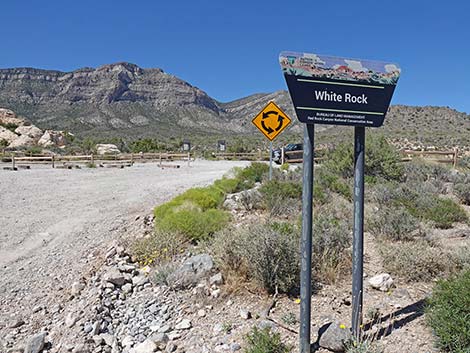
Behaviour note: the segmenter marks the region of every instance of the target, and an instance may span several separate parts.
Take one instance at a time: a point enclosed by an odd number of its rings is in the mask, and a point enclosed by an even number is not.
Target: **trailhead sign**
[[[385,62],[344,58],[313,54],[290,52],[281,52],[279,59],[299,122],[306,123],[380,127],[383,123],[394,91],[400,75],[400,69],[397,64]]]

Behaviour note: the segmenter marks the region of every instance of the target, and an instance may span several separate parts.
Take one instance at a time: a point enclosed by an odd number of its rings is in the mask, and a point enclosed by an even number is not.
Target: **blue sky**
[[[258,1],[254,0],[222,1],[197,0],[187,1],[138,0],[134,1],[110,0],[44,0],[2,1],[0,7],[1,19],[0,36],[1,40],[0,67],[35,67],[68,71],[87,66],[94,67],[113,62],[128,61],[143,67],[158,67],[187,81],[221,101],[228,101],[259,92],[269,92],[286,88],[278,62],[278,55],[282,50],[301,51],[347,57],[397,62],[402,67],[402,74],[392,104],[447,106],[470,113],[470,2],[465,0],[431,1],[411,0],[377,1]]]

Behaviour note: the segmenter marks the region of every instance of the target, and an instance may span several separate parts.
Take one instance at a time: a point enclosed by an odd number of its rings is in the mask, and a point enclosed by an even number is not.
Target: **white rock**
[[[205,317],[206,315],[206,311],[203,309],[199,309],[197,315],[200,317]]]
[[[182,321],[175,326],[175,329],[180,330],[190,329],[192,326],[191,321],[187,319],[183,319]]]
[[[152,353],[157,350],[157,346],[152,340],[148,339],[143,342],[135,346],[134,348],[130,349],[129,353]]]
[[[120,152],[120,151],[116,145],[112,144],[97,144],[96,147],[97,152],[99,155],[112,154],[119,154]]]
[[[391,276],[387,273],[383,273],[383,274],[376,275],[372,277],[368,280],[369,285],[373,288],[382,291],[387,291],[391,288],[393,284],[393,280]]]
[[[73,314],[75,313],[69,313],[65,319],[65,325],[69,328],[73,327],[77,320],[77,317]]]
[[[71,287],[71,294],[74,296],[78,296],[85,287],[86,286],[82,283],[78,282],[74,282]]]

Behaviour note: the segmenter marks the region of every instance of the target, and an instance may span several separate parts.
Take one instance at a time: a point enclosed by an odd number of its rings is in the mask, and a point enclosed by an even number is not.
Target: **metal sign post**
[[[270,153],[269,158],[269,180],[271,181],[272,179],[273,165],[272,166],[273,160],[273,156],[272,158],[273,152],[273,143],[274,142],[270,141],[270,145],[269,152]]]
[[[311,314],[311,296],[312,292],[311,283],[311,277],[312,271],[311,267],[312,257],[312,241],[313,193],[314,169],[314,124],[305,124],[304,128],[303,151],[303,182],[302,205],[302,226],[301,249],[301,265],[300,288],[300,353],[310,353],[311,327],[310,328]]]
[[[279,59],[294,107],[299,121],[304,124],[304,158],[301,263],[301,310],[300,349],[301,353],[310,352],[311,286],[312,232],[313,151],[313,124],[346,125],[355,126],[354,158],[354,217],[353,250],[352,311],[352,332],[357,342],[361,340],[363,290],[363,237],[364,215],[364,172],[365,150],[365,127],[380,127],[383,123],[401,71],[397,64],[392,63],[336,57],[308,53],[282,52]]]
[[[364,176],[365,154],[365,127],[355,127],[354,136],[354,204],[353,237],[353,268],[352,272],[353,277],[352,282],[352,333],[356,340],[359,342],[362,323],[363,286],[363,237],[364,215]]]

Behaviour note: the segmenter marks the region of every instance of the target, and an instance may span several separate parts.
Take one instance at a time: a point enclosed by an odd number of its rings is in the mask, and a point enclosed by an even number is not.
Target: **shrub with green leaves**
[[[393,146],[389,144],[383,136],[376,137],[372,135],[367,138],[366,143],[365,170],[365,175],[369,177],[368,180],[373,180],[379,178],[387,180],[400,180],[403,176],[403,167],[401,163],[401,158],[399,153]],[[354,171],[354,165],[353,144],[341,144],[329,153],[326,161],[323,166],[334,174],[347,178],[353,177]]]
[[[246,190],[254,187],[255,183],[262,182],[265,176],[269,172],[269,167],[266,163],[254,162],[247,167],[242,169],[237,169],[235,174],[235,178],[239,180],[239,184],[238,191]]]
[[[467,270],[449,279],[438,282],[428,302],[426,313],[427,313],[427,322],[432,328],[438,339],[437,341],[439,348],[446,352],[459,353],[470,353],[470,270]]]
[[[326,168],[320,168],[317,174],[316,184],[324,190],[326,189],[341,195],[350,201],[352,198],[352,190],[350,185],[337,175],[333,174],[331,171]]]
[[[175,232],[183,235],[193,241],[198,241],[213,235],[216,232],[224,228],[228,223],[230,219],[230,215],[225,211],[217,209],[208,209],[204,211],[196,208],[183,208],[168,213],[165,217],[157,222],[157,229],[168,232]]]
[[[270,328],[259,329],[254,326],[250,333],[247,334],[246,339],[247,343],[247,347],[245,350],[246,353],[287,353],[291,352],[292,348],[284,344],[282,341],[279,333],[271,332]]]
[[[214,187],[219,189],[220,190],[225,193],[236,193],[239,187],[239,180],[235,178],[228,178],[224,177],[224,178],[214,181]]]

